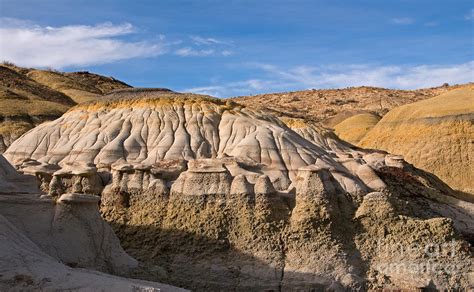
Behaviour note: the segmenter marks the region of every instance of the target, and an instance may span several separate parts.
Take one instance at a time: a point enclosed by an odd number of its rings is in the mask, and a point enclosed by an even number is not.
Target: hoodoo
[[[138,266],[138,262],[125,253],[111,228],[100,216],[98,205],[99,197],[93,195],[72,193],[64,194],[54,200],[42,194],[38,188],[34,177],[20,174],[0,154],[0,259],[0,291],[28,291],[37,290],[46,291],[69,290],[86,290],[102,291],[109,288],[118,291],[133,291],[144,289],[165,289],[169,291],[180,291],[181,289],[162,284],[119,277],[107,273],[118,275],[129,275]]]
[[[434,176],[412,166],[401,157],[378,151],[356,149],[318,128],[278,118],[238,104],[205,96],[157,90],[131,89],[107,96],[102,101],[76,106],[57,120],[40,125],[17,140],[6,151],[5,156],[22,172],[35,175],[50,200],[62,201],[65,193],[101,195],[101,215],[112,225],[127,252],[143,262],[135,274],[139,278],[159,281],[196,290],[332,289],[336,291],[378,289],[466,288],[472,285],[472,254],[468,247],[474,233],[473,205],[455,198],[451,189]],[[426,247],[450,247],[450,253],[430,253]]]

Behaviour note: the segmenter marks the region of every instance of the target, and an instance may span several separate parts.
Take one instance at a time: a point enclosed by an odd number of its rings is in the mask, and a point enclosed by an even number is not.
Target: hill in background
[[[369,113],[382,116],[395,107],[414,102],[430,98],[458,87],[459,86],[455,86],[444,85],[439,87],[413,90],[401,90],[362,86],[363,87],[352,87],[341,89],[333,89],[309,90],[279,93],[273,93],[250,96],[245,96],[233,98],[234,101],[251,107],[269,111],[278,116],[300,118],[314,122],[321,123],[325,126],[332,128],[339,123],[348,118],[358,114]]]
[[[0,152],[4,152],[11,143],[24,133],[40,123],[58,118],[71,107],[79,103],[100,99],[104,95],[112,91],[132,87],[127,84],[113,78],[87,72],[73,72],[67,73],[50,70],[41,70],[18,67],[10,63],[3,63],[0,67]]]
[[[466,195],[472,199],[474,192],[474,171],[472,166],[474,162],[473,152],[474,132],[474,84],[470,84],[435,97],[395,108],[388,113],[362,138],[358,145],[365,148],[379,149],[403,155],[408,162],[435,174],[452,187],[466,193],[472,193]]]

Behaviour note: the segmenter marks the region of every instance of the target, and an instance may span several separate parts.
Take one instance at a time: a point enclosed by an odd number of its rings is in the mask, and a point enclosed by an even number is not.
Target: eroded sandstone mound
[[[151,167],[158,162],[180,160],[188,161],[196,159],[214,158],[221,160],[232,160],[230,170],[232,175],[243,174],[253,182],[258,175],[267,174],[279,190],[287,189],[295,177],[296,171],[301,167],[314,164],[331,168],[340,182],[353,192],[365,190],[365,186],[356,174],[345,168],[337,161],[338,153],[329,156],[322,144],[311,143],[290,129],[278,119],[263,113],[219,100],[197,95],[183,95],[159,91],[155,93],[155,97],[148,91],[141,92],[138,97],[113,99],[108,102],[90,104],[76,107],[57,120],[41,125],[13,143],[5,154],[8,159],[16,164],[22,164],[26,158],[33,159],[41,163],[64,166],[74,162],[90,163],[107,167],[120,160],[134,164],[141,164]]]
[[[404,156],[406,160],[418,167],[434,173],[455,189],[471,194],[472,200],[474,192],[474,143],[474,85],[469,85],[449,92],[430,99],[402,106],[392,110],[360,141],[359,145],[368,148],[381,149]]]
[[[100,102],[76,107],[57,120],[37,127],[12,144],[5,156],[23,172],[36,175],[42,188],[52,198],[59,198],[68,192],[101,194],[101,214],[113,227],[127,251],[144,263],[135,275],[143,279],[156,280],[198,290],[254,290],[331,289],[336,291],[378,289],[467,288],[472,286],[472,251],[469,243],[474,233],[474,205],[455,198],[451,189],[434,176],[413,167],[400,156],[354,148],[320,127],[293,120],[281,120],[262,112],[205,96],[133,90]],[[431,247],[437,250],[443,248],[443,253],[431,253]]]

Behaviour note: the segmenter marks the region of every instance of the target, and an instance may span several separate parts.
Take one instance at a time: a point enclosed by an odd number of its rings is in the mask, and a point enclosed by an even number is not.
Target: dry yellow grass
[[[52,102],[47,101],[29,100],[0,100],[0,107],[2,116],[11,116],[9,117],[18,116],[36,116],[38,115],[60,117],[69,107],[67,106]]]
[[[403,106],[393,110],[390,114],[392,120],[400,120],[441,117],[451,115],[457,115],[474,112],[474,85],[470,84],[460,88],[452,90],[438,96],[425,100]]]
[[[29,123],[24,122],[20,122],[6,121],[8,122],[4,122],[0,123],[0,135],[11,135],[11,134],[19,136],[21,134],[31,129],[32,125]]]
[[[171,105],[180,105],[207,104],[211,104],[219,106],[223,109],[232,109],[241,105],[230,103],[220,99],[205,95],[191,94],[161,93],[157,96],[151,96],[138,98],[122,98],[106,99],[80,104],[70,109],[70,111],[78,110],[95,111],[106,109],[127,108],[159,107]]]
[[[0,118],[8,121],[0,124],[1,129],[0,138],[5,143],[9,143],[24,132],[44,121],[58,118],[71,107],[79,103],[100,99],[104,94],[116,89],[128,88],[128,85],[115,79],[86,72],[65,73],[45,70],[40,70],[18,67],[12,64],[2,64],[0,68]],[[2,144],[0,148],[1,153],[7,145]]]
[[[77,103],[81,103],[88,102],[100,99],[101,96],[108,93],[113,90],[127,88],[130,86],[107,77],[85,72],[64,73],[42,70],[31,70],[26,75],[33,80],[39,83],[61,92],[72,98]]]

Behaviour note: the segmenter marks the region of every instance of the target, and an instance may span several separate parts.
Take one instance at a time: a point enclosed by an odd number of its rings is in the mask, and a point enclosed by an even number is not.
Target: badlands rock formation
[[[0,67],[0,153],[4,152],[11,143],[27,131],[45,121],[53,120],[59,117],[72,106],[82,102],[98,99],[103,95],[114,90],[131,87],[128,85],[115,79],[86,72],[79,72],[63,73],[55,71],[23,68],[4,62]]]
[[[359,145],[368,148],[381,149],[404,156],[406,160],[418,167],[434,173],[452,187],[463,192],[471,194],[469,198],[474,199],[474,143],[474,85],[469,85],[430,99],[402,106],[392,110],[360,141]]]
[[[328,289],[337,290],[452,288],[467,289],[473,285],[471,242],[474,234],[474,205],[455,198],[451,189],[434,176],[411,166],[401,157],[381,152],[358,149],[317,127],[297,120],[281,120],[270,115],[229,102],[198,95],[182,95],[159,90],[128,90],[106,97],[104,101],[75,107],[57,120],[40,125],[13,143],[4,155],[22,172],[36,175],[43,190],[53,198],[60,198],[68,192],[101,194],[101,214],[113,227],[127,251],[144,263],[134,276],[199,290],[253,290]]]
[[[123,278],[102,273],[106,272],[124,275],[129,274],[139,263],[126,254],[120,245],[118,239],[108,225],[100,216],[98,208],[99,197],[85,194],[63,194],[56,201],[41,194],[37,187],[35,178],[19,174],[0,154],[0,291],[31,291],[35,290],[48,291],[69,290],[108,291],[135,291],[139,290],[156,291],[160,289],[174,290],[173,287],[161,284]]]

